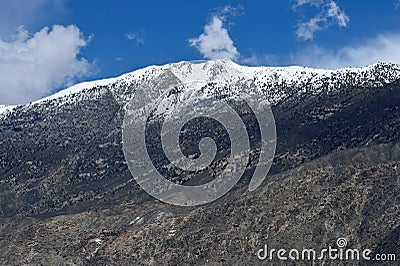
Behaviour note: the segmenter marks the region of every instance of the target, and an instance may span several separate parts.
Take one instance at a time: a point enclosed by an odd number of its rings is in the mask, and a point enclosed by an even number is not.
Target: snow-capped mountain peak
[[[195,80],[201,80],[205,82],[214,82],[216,86],[227,87],[238,82],[251,82],[258,92],[266,96],[271,103],[275,104],[292,96],[304,93],[318,94],[324,91],[330,91],[359,86],[378,87],[396,80],[400,79],[400,66],[395,64],[378,63],[362,68],[346,68],[335,70],[316,69],[298,66],[282,67],[252,67],[239,65],[229,60],[190,62],[185,61],[158,66],[151,66],[124,74],[118,77],[80,83],[37,101],[19,107],[26,108],[51,102],[62,104],[72,103],[84,99],[89,99],[109,90],[121,104],[126,104],[138,86],[148,86],[151,91],[152,82],[163,75],[167,74],[183,83]],[[13,110],[17,106],[10,106],[0,105],[0,114],[4,115]]]

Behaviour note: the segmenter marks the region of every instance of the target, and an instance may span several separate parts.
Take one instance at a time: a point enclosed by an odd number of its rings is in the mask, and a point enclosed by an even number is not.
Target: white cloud
[[[322,28],[321,23],[324,21],[319,17],[315,17],[304,23],[299,23],[296,32],[296,34],[299,39],[306,40],[312,40],[314,37],[315,32],[322,30],[323,26]]]
[[[296,4],[293,7],[293,11],[300,7],[307,4],[318,7],[320,10],[318,14],[306,22],[301,22],[297,24],[296,34],[298,39],[305,40],[310,40],[314,39],[316,32],[324,30],[335,24],[339,25],[341,27],[347,27],[350,20],[344,11],[338,6],[336,2],[327,0],[298,0]]]
[[[310,48],[293,55],[290,60],[291,64],[296,64],[313,67],[333,69],[345,67],[360,67],[379,62],[397,63],[400,64],[400,33],[391,34],[383,34],[367,40],[364,44],[349,46],[347,46],[336,51],[329,50],[316,46]]]
[[[12,104],[28,102],[39,98],[49,93],[55,88],[69,84],[75,78],[89,75],[94,68],[93,64],[88,62],[85,58],[79,58],[80,50],[88,44],[88,39],[85,38],[77,27],[72,25],[67,27],[55,25],[50,29],[46,27],[32,35],[22,27],[19,29],[19,33],[10,41],[5,41],[0,38],[0,104]]]
[[[223,28],[223,22],[220,17],[214,16],[209,24],[205,25],[204,32],[199,37],[195,38],[189,39],[190,46],[196,47],[198,50],[205,58],[214,60],[217,59],[226,59],[235,60],[239,55],[239,53],[228,33],[227,29]]]
[[[327,17],[335,19],[339,25],[339,26],[344,27],[346,27],[348,22],[350,21],[349,17],[346,15],[344,11],[342,11],[334,1],[332,1],[329,3],[329,7],[327,13]]]
[[[203,56],[205,58],[213,60],[220,59],[226,59],[233,60],[237,59],[240,55],[234,43],[229,34],[227,29],[223,26],[227,15],[238,15],[238,13],[244,10],[240,6],[235,8],[230,6],[224,6],[218,14],[213,15],[209,23],[204,26],[204,31],[199,37],[188,39],[190,46],[195,47]]]
[[[137,33],[128,33],[124,35],[126,36],[125,37],[129,40],[133,40],[140,44],[144,44],[145,42],[144,38],[142,37]]]

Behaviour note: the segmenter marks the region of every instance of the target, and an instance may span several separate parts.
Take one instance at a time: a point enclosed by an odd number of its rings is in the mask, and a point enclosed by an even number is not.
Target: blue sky
[[[116,76],[146,66],[188,60],[228,58],[240,64],[277,66],[296,65],[333,69],[347,66],[358,67],[380,61],[400,63],[400,0],[374,0],[370,1],[332,0],[208,1],[126,1],[120,0],[104,1],[52,0],[0,0],[0,104],[14,104],[32,101],[76,82]]]

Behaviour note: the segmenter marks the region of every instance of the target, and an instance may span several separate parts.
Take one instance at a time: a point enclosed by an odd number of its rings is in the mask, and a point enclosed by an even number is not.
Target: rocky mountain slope
[[[116,78],[80,84],[28,105],[0,107],[0,237],[0,263],[5,264],[83,265],[92,264],[101,265],[133,263],[138,264],[261,264],[255,253],[266,244],[276,247],[294,248],[307,247],[318,249],[334,243],[338,237],[346,237],[351,247],[368,247],[376,253],[397,253],[399,261],[400,221],[400,178],[398,166],[400,159],[400,65],[378,63],[361,69],[320,70],[301,67],[276,68],[239,66],[229,61],[211,61],[200,63],[183,62],[161,66],[154,66],[132,72]],[[236,92],[255,93],[271,103],[277,129],[277,150],[271,171],[260,188],[252,192],[247,191],[248,178],[243,178],[232,191],[218,201],[198,207],[175,207],[158,201],[146,194],[134,181],[128,169],[122,150],[122,125],[127,103],[134,97],[138,88],[145,88],[146,97],[153,99],[159,97],[168,86],[201,79],[206,85],[205,90],[221,94]]]

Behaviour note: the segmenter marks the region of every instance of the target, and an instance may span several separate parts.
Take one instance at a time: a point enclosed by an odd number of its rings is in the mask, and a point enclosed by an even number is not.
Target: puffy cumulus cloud
[[[80,57],[80,52],[83,47],[87,46],[89,39],[85,38],[77,27],[72,25],[66,27],[59,25],[55,25],[51,28],[46,27],[32,35],[21,26],[18,33],[11,41],[0,40],[0,104],[12,104],[25,103],[39,98],[49,93],[54,89],[58,87],[68,85],[76,78],[90,75],[94,69],[94,63],[90,63],[84,58]]]
[[[361,67],[378,62],[384,62],[400,64],[400,33],[392,33],[390,34],[382,34],[368,40],[363,44],[344,47],[336,51],[329,50],[316,46],[310,48],[301,52],[292,55],[290,60],[292,64],[298,64],[312,67],[334,69],[345,67]]]
[[[309,5],[317,7],[320,10],[318,14],[305,22],[301,22],[297,24],[296,35],[298,39],[305,40],[310,40],[314,39],[316,32],[324,30],[335,24],[339,25],[341,27],[347,27],[350,20],[344,11],[338,6],[336,2],[332,1],[322,0],[298,0],[292,9],[296,11],[300,7],[308,4]]]
[[[239,55],[238,51],[226,28],[223,27],[223,22],[221,18],[214,16],[209,24],[205,25],[204,32],[199,37],[195,38],[189,39],[190,46],[195,47],[205,58],[214,60],[217,59],[226,59],[235,60]]]
[[[241,6],[237,7],[226,6],[221,8],[218,13],[213,15],[209,23],[204,26],[204,31],[199,37],[188,39],[190,46],[195,47],[203,56],[205,58],[213,60],[219,59],[223,59],[236,60],[240,55],[224,24],[226,20],[227,16],[235,16],[239,15],[243,12],[243,8]]]

